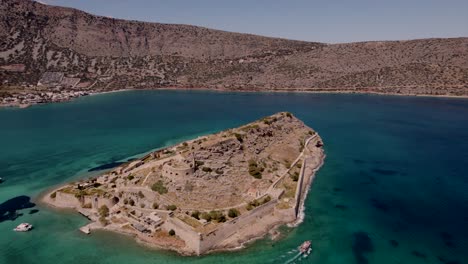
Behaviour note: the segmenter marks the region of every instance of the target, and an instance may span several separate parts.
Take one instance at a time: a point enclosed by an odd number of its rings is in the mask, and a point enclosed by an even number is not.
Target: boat
[[[3,181],[3,178],[0,177],[0,183],[3,183],[4,179]]]
[[[306,241],[304,242],[300,245],[299,250],[301,254],[307,254],[305,253],[309,254],[311,250],[311,241]]]
[[[21,223],[21,224],[17,226],[14,230],[14,231],[19,232],[25,232],[29,231],[34,227],[31,224],[27,223]]]

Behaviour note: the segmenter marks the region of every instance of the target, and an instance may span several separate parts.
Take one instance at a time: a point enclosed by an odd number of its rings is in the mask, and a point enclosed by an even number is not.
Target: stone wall
[[[192,175],[193,173],[193,168],[186,166],[188,167],[182,167],[180,168],[171,166],[168,164],[164,164],[162,171],[162,173],[163,177],[172,178],[176,178],[182,180],[183,180],[187,177]]]
[[[54,203],[54,205],[58,207],[69,208],[80,208],[81,206],[81,204],[79,200],[72,194],[65,193],[63,192],[57,191],[56,193],[56,197],[57,198],[53,199]]]
[[[193,250],[196,254],[200,254],[200,242],[201,244],[200,238],[200,234],[193,230],[192,227],[186,224],[180,220],[174,217],[168,217],[167,219],[162,226],[164,230],[168,231],[172,229],[175,231],[177,236],[178,236],[185,241],[186,247],[187,247]]]
[[[199,252],[202,253],[206,252],[215,247],[221,242],[231,236],[238,231],[243,227],[248,226],[252,224],[257,220],[268,214],[273,213],[277,202],[275,199],[269,202],[252,210],[247,213],[225,223],[215,230],[205,235],[202,235],[202,241],[200,241],[200,247]]]
[[[299,178],[297,184],[296,192],[295,197],[295,207],[294,205],[295,213],[296,218],[299,212],[301,199],[303,198],[302,196],[304,192],[303,193],[304,179],[305,175],[305,171],[307,160],[305,159],[304,158],[300,173]]]

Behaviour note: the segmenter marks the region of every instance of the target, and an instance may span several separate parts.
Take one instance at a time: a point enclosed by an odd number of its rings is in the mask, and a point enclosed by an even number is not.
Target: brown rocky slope
[[[75,9],[50,6],[27,0],[0,0],[0,97],[13,87],[18,90],[37,84],[44,72],[63,72],[65,76],[79,78],[81,85],[58,88],[100,91],[128,88],[193,87],[239,90],[291,90],[369,92],[411,94],[454,95],[468,95],[468,38],[437,39],[331,44],[297,41],[214,30],[195,26],[128,21],[92,15]]]

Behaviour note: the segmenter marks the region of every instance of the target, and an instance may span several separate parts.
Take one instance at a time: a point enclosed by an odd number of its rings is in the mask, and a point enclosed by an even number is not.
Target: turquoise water
[[[314,253],[307,258],[295,260],[296,263],[417,263],[468,263],[468,175],[466,171],[468,163],[468,100],[455,99],[354,95],[275,94],[154,91],[136,91],[93,96],[64,103],[35,106],[25,109],[0,109],[0,175],[6,182],[0,184],[0,263],[189,263],[286,263],[295,256],[294,250],[303,240],[313,240]],[[38,196],[52,186],[91,175],[96,167],[124,160],[149,150],[242,124],[279,111],[290,111],[319,132],[324,140],[327,157],[325,164],[320,171],[306,201],[306,215],[304,223],[295,229],[282,228],[284,238],[275,242],[265,239],[256,242],[239,252],[214,254],[202,257],[182,257],[170,252],[149,250],[134,243],[132,239],[111,233],[98,232],[86,237],[77,230],[88,221],[74,212],[61,212],[36,204]],[[18,233],[10,231],[21,222],[30,222],[36,227],[31,233]]]

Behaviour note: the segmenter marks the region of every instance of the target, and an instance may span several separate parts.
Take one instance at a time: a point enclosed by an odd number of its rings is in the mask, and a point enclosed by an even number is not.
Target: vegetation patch
[[[178,208],[177,207],[176,205],[167,205],[166,208],[167,210],[174,211]]]
[[[213,210],[208,213],[206,212],[202,213],[201,218],[204,219],[209,222],[211,221],[215,221],[219,223],[221,222],[225,222],[226,220],[225,214],[220,211],[217,211]]]
[[[243,136],[241,134],[237,133],[234,134],[234,135],[239,142],[242,143],[243,141]]]
[[[157,182],[152,185],[151,189],[156,192],[157,192],[162,195],[167,193],[168,191],[166,187],[165,187],[163,182],[162,180],[158,180]]]
[[[268,195],[260,199],[256,199],[250,202],[249,203],[246,208],[247,210],[251,210],[256,207],[260,206],[270,201],[271,201],[271,197]]]
[[[257,179],[261,179],[262,177],[262,173],[264,170],[264,168],[258,165],[258,163],[254,160],[250,159],[248,163],[249,167],[248,170],[250,175]]]
[[[240,213],[237,209],[233,208],[231,209],[229,209],[228,214],[229,217],[231,218],[235,218],[239,216],[240,214]]]
[[[171,236],[175,236],[176,232],[172,229],[167,233]]]

